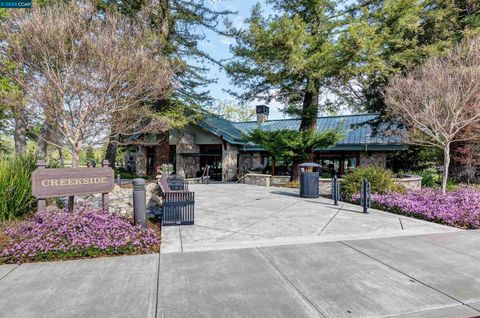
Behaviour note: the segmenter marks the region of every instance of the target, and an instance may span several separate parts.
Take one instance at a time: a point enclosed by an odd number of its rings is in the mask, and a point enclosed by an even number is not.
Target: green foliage
[[[240,97],[246,100],[257,98],[269,101],[274,97],[287,105],[284,111],[288,114],[301,117],[302,123],[311,128],[315,127],[318,110],[317,100],[319,92],[326,79],[336,74],[343,60],[342,56],[338,53],[335,41],[337,31],[342,23],[340,18],[333,18],[336,14],[338,9],[334,1],[329,0],[309,1],[270,1],[276,14],[265,18],[259,4],[252,9],[251,17],[247,20],[248,26],[246,30],[233,30],[237,35],[237,43],[232,49],[235,58],[225,66],[234,84],[246,89]]]
[[[186,111],[185,117],[188,117],[188,111],[201,105],[211,102],[211,97],[205,87],[216,81],[208,77],[209,73],[208,63],[220,64],[209,53],[202,49],[201,44],[206,38],[206,30],[224,35],[228,35],[220,26],[220,22],[235,12],[227,10],[215,10],[204,0],[193,0],[189,1],[177,0],[161,0],[152,5],[153,2],[142,0],[123,0],[119,1],[107,0],[96,0],[95,3],[100,11],[106,11],[115,10],[130,18],[138,18],[138,13],[142,10],[147,10],[142,15],[157,31],[156,35],[175,68],[174,81],[176,87],[168,103],[163,103],[163,109],[170,110],[175,106]]]
[[[385,108],[382,93],[385,85],[391,76],[400,73],[413,66],[417,65],[429,57],[441,54],[450,48],[462,38],[479,32],[479,4],[472,0],[459,1],[445,0],[403,0],[366,1],[360,0],[358,10],[352,11],[352,19],[339,38],[341,49],[344,55],[349,57],[348,62],[340,72],[339,79],[341,83],[335,92],[341,97],[340,101],[363,110],[384,112]],[[357,84],[352,87],[352,81]]]
[[[318,133],[313,130],[300,131],[288,130],[266,131],[258,128],[253,130],[250,134],[245,137],[246,141],[252,142],[260,146],[267,151],[277,160],[283,160],[291,163],[303,161],[311,154],[313,149],[322,147],[326,148],[335,144],[340,138],[340,134],[335,131],[329,131]]]
[[[84,164],[90,163],[90,165],[93,161],[97,162],[96,161],[94,150],[92,146],[88,146],[90,147],[87,147],[86,151],[85,151]]]
[[[360,191],[361,184],[365,178],[371,183],[371,192],[382,194],[389,190],[398,192],[402,192],[403,188],[393,183],[394,176],[392,171],[378,167],[358,167],[351,173],[345,175],[341,184],[341,189],[342,197],[349,199],[354,194],[358,194]]]
[[[31,175],[36,167],[34,154],[30,153],[25,155],[13,158],[11,157],[0,157],[0,189],[2,189],[0,192],[0,221],[11,220],[21,217],[32,210],[32,208],[35,203],[34,197],[32,196],[31,179]]]
[[[422,177],[422,182],[421,180],[422,186],[423,187],[427,187],[431,188],[436,186],[438,184],[439,176],[436,172],[429,169],[425,169],[418,172],[417,174]]]
[[[387,154],[387,168],[392,169],[396,173],[400,171],[418,171],[423,170],[441,165],[443,161],[443,154],[442,150],[435,147],[410,146],[407,150],[398,151]]]

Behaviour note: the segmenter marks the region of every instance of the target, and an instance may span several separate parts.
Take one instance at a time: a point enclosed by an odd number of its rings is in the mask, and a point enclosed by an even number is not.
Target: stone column
[[[236,174],[237,170],[237,165],[238,147],[234,145],[228,144],[230,143],[225,143],[222,147],[222,181],[228,181],[234,178]]]
[[[179,139],[177,143],[176,150],[176,170],[177,174],[185,178],[195,177],[195,173],[200,170],[200,162],[198,157],[193,157],[181,155],[188,153],[199,153],[199,146],[195,144],[195,136],[192,134],[184,133]]]
[[[139,176],[145,176],[146,174],[146,148],[143,146],[138,146],[137,153],[136,151],[135,158],[135,164],[136,170],[135,174]]]

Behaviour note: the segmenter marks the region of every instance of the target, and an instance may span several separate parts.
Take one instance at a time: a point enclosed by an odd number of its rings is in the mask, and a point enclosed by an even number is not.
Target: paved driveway
[[[241,184],[210,184],[208,185],[191,185],[190,189],[195,192],[195,226],[171,226],[163,228],[162,253],[188,251],[228,249],[234,248],[268,246],[290,244],[398,236],[457,231],[453,228],[371,209],[369,214],[361,214],[361,208],[355,205],[340,203],[340,206],[334,206],[332,200],[323,198],[313,199],[298,198],[298,190],[273,187],[268,188]]]

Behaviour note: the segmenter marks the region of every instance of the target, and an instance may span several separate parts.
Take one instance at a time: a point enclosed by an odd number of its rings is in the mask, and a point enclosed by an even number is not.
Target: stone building
[[[274,175],[288,175],[290,171],[285,163],[276,161],[263,149],[257,145],[245,142],[243,136],[257,127],[266,130],[274,130],[287,129],[298,130],[300,125],[300,119],[268,120],[269,107],[261,105],[257,107],[257,121],[234,122],[207,113],[197,124],[188,126],[181,130],[170,130],[168,154],[158,154],[160,147],[151,147],[139,146],[125,154],[125,163],[139,175],[156,175],[155,167],[167,162],[174,165],[175,173],[187,178],[191,178],[200,176],[205,166],[210,165],[210,174],[212,179],[225,181],[232,180],[249,171],[268,173]],[[322,164],[322,176],[328,177],[334,174],[342,175],[358,166],[385,166],[388,152],[407,149],[405,142],[407,134],[404,127],[396,123],[371,124],[378,118],[378,114],[358,114],[324,117],[319,117],[317,121],[317,128],[319,132],[331,129],[338,129],[343,135],[341,140],[334,146],[324,149],[315,149],[315,162]],[[158,158],[163,158],[161,163]]]

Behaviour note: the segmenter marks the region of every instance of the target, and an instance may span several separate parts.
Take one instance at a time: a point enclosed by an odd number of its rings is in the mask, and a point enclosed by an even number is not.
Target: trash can
[[[300,186],[299,184],[300,190],[300,197],[311,198],[319,198],[319,171],[318,171],[321,165],[311,162],[309,163],[303,163],[298,166],[300,170],[299,180]]]

